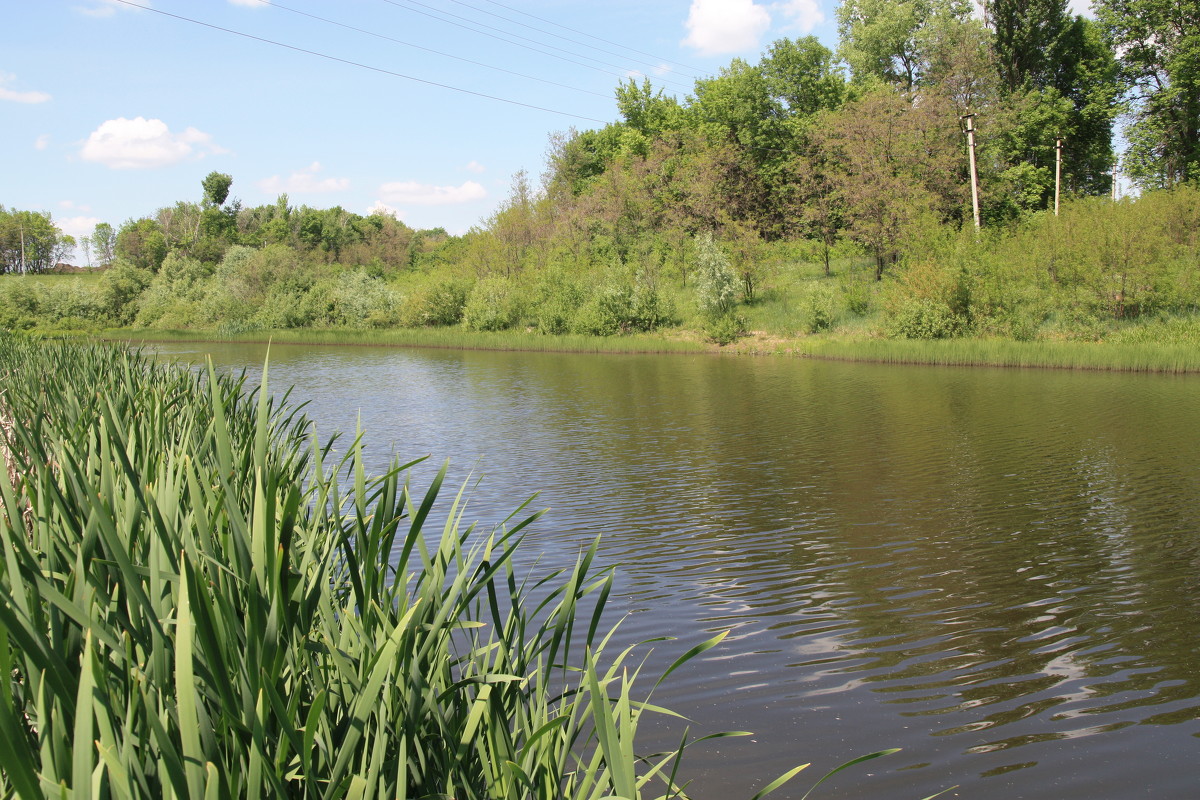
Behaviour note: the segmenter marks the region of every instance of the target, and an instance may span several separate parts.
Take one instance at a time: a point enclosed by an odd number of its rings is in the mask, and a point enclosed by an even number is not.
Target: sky
[[[247,206],[269,204],[284,192],[293,206],[341,207],[356,213],[389,212],[415,228],[443,227],[456,235],[485,222],[504,198],[518,169],[539,179],[552,133],[599,127],[618,118],[613,91],[624,79],[648,77],[656,87],[684,99],[698,78],[716,74],[736,56],[753,63],[776,38],[811,35],[836,48],[836,0],[337,0],[0,0],[0,186],[0,206],[48,212],[64,233],[86,236],[101,220],[115,226],[181,200],[200,201],[203,177],[213,170],[233,176],[231,195]]]

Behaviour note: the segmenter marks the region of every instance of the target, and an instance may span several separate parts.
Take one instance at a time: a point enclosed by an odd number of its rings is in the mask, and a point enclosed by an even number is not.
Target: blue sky
[[[182,199],[199,200],[203,175],[215,170],[233,175],[232,195],[247,205],[270,203],[285,191],[293,205],[340,206],[361,214],[383,208],[416,227],[442,226],[458,234],[487,218],[506,195],[513,174],[522,168],[539,177],[551,132],[596,127],[617,117],[612,89],[627,75],[646,75],[669,93],[686,96],[696,77],[713,74],[737,55],[753,62],[774,38],[815,34],[831,47],[837,42],[833,0],[614,0],[586,3],[567,0],[279,0],[129,0],[155,10],[139,10],[116,0],[7,0],[0,40],[0,205],[48,212],[68,234],[89,233],[99,220],[116,225]],[[399,74],[524,104],[518,105],[403,78]],[[327,58],[246,37],[258,37],[322,54]],[[164,15],[186,17],[245,36]]]

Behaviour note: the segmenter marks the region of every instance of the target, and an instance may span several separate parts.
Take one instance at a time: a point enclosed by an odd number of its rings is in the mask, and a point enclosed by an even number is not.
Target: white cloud
[[[486,188],[474,181],[467,181],[459,186],[437,186],[410,182],[393,182],[382,184],[378,192],[384,202],[405,205],[445,205],[466,203],[482,199],[487,196]]]
[[[465,165],[465,169],[470,172],[480,174],[486,171],[486,167],[477,161],[473,160]]]
[[[89,236],[94,232],[95,226],[101,221],[98,217],[80,215],[55,220],[55,224],[66,234],[73,236],[78,239],[84,236]]]
[[[390,216],[398,220],[403,219],[404,212],[386,204],[381,201],[377,200],[373,205],[366,209],[366,215],[371,215],[378,214],[386,216]]]
[[[257,182],[257,186],[265,192],[270,194],[289,193],[315,193],[341,191],[349,188],[350,182],[348,178],[330,178],[318,179],[317,174],[322,168],[319,162],[314,161],[309,167],[293,173],[285,180],[275,175]]]
[[[796,29],[801,33],[806,34],[811,32],[818,25],[825,21],[825,16],[820,9],[816,0],[786,0],[772,5],[771,9],[789,18],[790,22],[787,27]]]
[[[59,207],[65,210],[77,210],[83,212],[91,212],[91,207],[85,204],[78,204],[70,200],[63,200],[58,203]]]
[[[17,91],[4,86],[16,80],[16,75],[9,73],[0,73],[0,100],[7,100],[13,102],[28,104],[36,104],[46,102],[51,99],[51,94],[39,91]]]
[[[87,16],[98,17],[109,17],[121,10],[138,10],[132,6],[121,3],[116,0],[92,0],[92,5],[86,6],[75,6],[74,10]],[[139,4],[146,7],[151,5],[150,0],[138,0]]]
[[[172,133],[162,120],[139,117],[130,120],[122,117],[104,122],[90,134],[80,151],[83,160],[101,163],[113,169],[138,169],[162,167],[211,154],[221,154],[227,151],[213,143],[211,135],[202,132],[191,126],[178,134]]]
[[[38,136],[34,143],[35,149],[41,151],[47,149],[51,138],[49,134],[43,134]]]
[[[1091,8],[1091,0],[1068,0],[1068,12],[1075,15],[1081,15],[1090,18],[1095,18]]]
[[[750,0],[693,0],[685,26],[688,32],[683,44],[696,50],[702,55],[719,55],[746,51],[757,47],[761,38],[771,25],[771,18],[767,8]]]

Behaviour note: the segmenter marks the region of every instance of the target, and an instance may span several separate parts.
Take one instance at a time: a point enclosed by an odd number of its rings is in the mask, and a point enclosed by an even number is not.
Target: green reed
[[[601,616],[612,586],[612,575],[595,570],[595,545],[581,552],[573,568],[543,577],[522,578],[513,557],[532,514],[523,505],[501,525],[485,532],[464,524],[464,493],[453,495],[439,531],[430,517],[444,489],[445,467],[423,493],[412,490],[399,463],[375,478],[365,474],[361,436],[338,461],[295,406],[267,394],[267,368],[255,393],[236,378],[163,365],[123,349],[0,337],[0,415],[4,424],[0,525],[0,795],[22,797],[579,798],[684,797],[677,771],[687,740],[669,752],[644,757],[633,748],[639,725],[646,714],[670,713],[634,695],[635,647],[614,652]],[[720,635],[688,651],[659,680],[719,641]],[[795,774],[797,767],[767,787],[759,798]]]
[[[911,340],[860,339],[843,341],[821,340],[792,343],[785,352],[813,357],[897,364],[1049,368],[1130,372],[1188,373],[1200,371],[1200,350],[1186,345],[1137,343],[1133,344],[1053,341],[1020,342],[1008,340],[958,339],[923,341]]]
[[[448,349],[580,353],[645,354],[672,353],[704,353],[713,350],[707,343],[642,334],[602,337],[583,335],[547,335],[519,330],[488,332],[471,331],[458,327],[411,329],[298,329],[242,332],[223,334],[210,331],[176,331],[145,329],[112,330],[101,333],[102,338],[126,341],[203,341],[311,344],[444,348]]]

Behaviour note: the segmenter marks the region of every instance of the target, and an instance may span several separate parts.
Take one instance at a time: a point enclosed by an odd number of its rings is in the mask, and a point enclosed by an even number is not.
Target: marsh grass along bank
[[[894,340],[860,336],[819,336],[788,338],[766,335],[751,335],[725,347],[693,339],[648,335],[615,337],[543,336],[517,332],[480,333],[456,329],[408,329],[393,331],[329,330],[290,330],[222,335],[197,331],[113,330],[97,335],[104,340],[139,343],[186,341],[300,344],[394,347],[421,347],[472,350],[623,354],[709,354],[785,356],[896,364],[1068,369],[1184,374],[1200,372],[1200,347],[1182,342],[1155,344],[1150,330],[1147,335],[1117,342],[1038,341],[1022,342],[1000,339]]]

